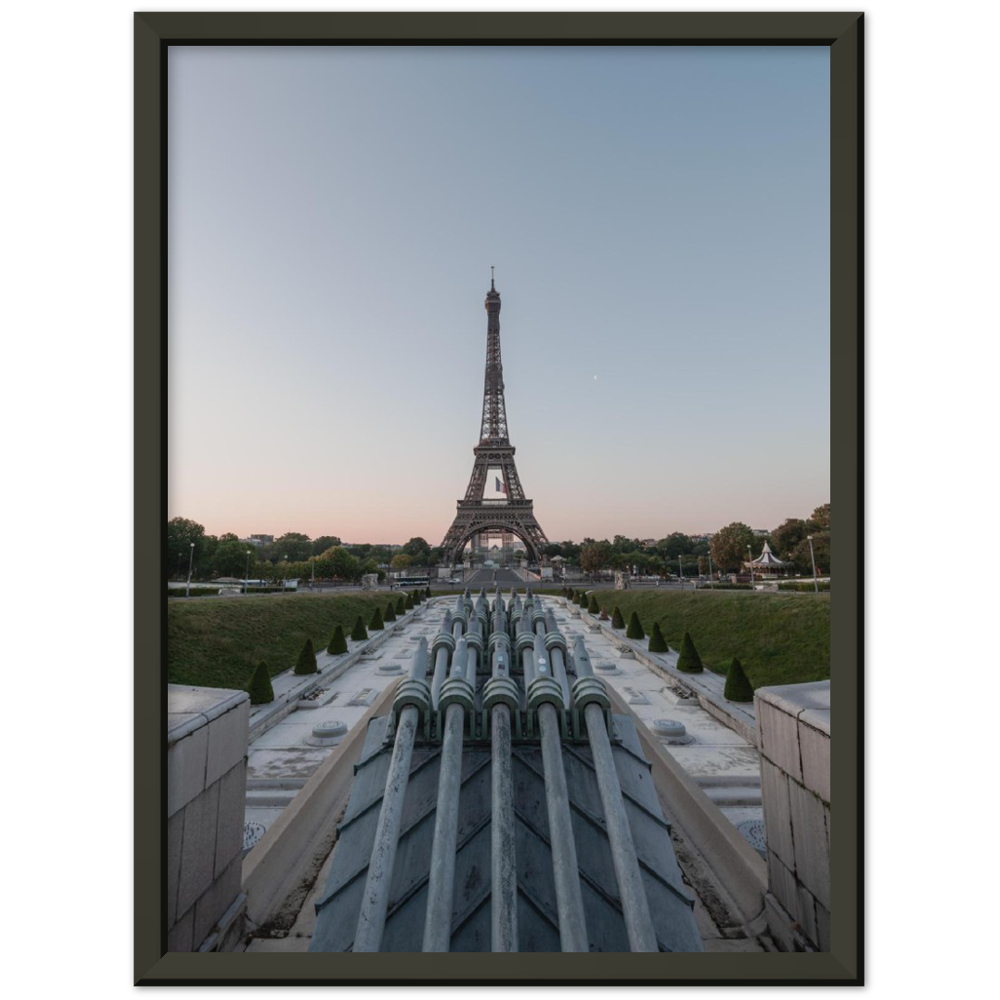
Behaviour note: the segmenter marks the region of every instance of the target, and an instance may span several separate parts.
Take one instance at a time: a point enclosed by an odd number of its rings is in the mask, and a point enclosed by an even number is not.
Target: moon
[[[594,375],[593,378],[595,381],[598,380],[598,376],[596,375]]]

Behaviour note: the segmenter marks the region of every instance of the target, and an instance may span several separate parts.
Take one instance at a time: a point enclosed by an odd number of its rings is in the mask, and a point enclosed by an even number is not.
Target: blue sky
[[[713,531],[734,519],[769,528],[829,500],[829,51],[826,47],[169,48],[169,515],[195,518],[211,531],[330,534],[357,541],[441,540],[467,484],[479,431],[490,264],[497,267],[508,420],[522,482],[550,539]]]

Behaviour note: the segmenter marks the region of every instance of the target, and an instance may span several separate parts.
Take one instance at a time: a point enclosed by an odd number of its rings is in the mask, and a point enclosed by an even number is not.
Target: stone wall
[[[245,900],[241,893],[242,850],[245,803],[249,696],[242,691],[168,685],[167,764],[167,951],[225,950],[242,932]]]
[[[789,950],[830,950],[830,681],[756,689],[755,700],[766,838],[769,890],[764,900],[769,930],[780,947]]]

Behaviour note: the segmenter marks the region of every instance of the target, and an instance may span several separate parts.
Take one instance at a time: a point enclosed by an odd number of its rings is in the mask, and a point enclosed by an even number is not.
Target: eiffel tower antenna
[[[458,560],[467,542],[481,533],[497,530],[515,535],[524,543],[531,563],[540,563],[543,546],[549,542],[533,514],[533,501],[525,498],[514,460],[515,449],[509,439],[505,405],[499,322],[501,299],[495,288],[494,268],[491,264],[491,287],[486,296],[485,307],[488,315],[486,364],[480,438],[479,444],[474,447],[474,465],[464,500],[458,500],[456,517],[442,543],[445,557],[453,564]],[[499,470],[498,489],[505,495],[499,499],[483,499],[490,470]]]

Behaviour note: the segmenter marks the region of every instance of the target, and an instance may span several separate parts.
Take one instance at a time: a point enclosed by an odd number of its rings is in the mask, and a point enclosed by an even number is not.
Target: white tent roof
[[[751,565],[758,566],[782,566],[786,564],[775,556],[769,548],[769,544],[765,541],[761,555],[756,559],[752,560]]]

